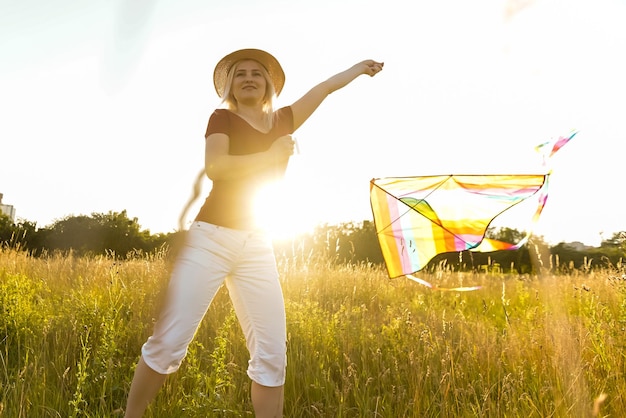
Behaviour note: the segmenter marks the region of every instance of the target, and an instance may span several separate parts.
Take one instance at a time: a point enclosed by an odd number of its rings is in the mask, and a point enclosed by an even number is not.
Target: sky
[[[283,230],[301,231],[317,224],[372,220],[368,186],[371,178],[441,174],[544,172],[534,146],[577,129],[578,135],[553,158],[548,202],[534,232],[551,243],[580,241],[592,246],[626,228],[623,205],[626,132],[621,128],[626,110],[626,59],[625,0],[485,0],[477,3],[463,0],[344,0],[231,0],[96,0],[90,1],[0,0],[0,192],[21,218],[43,228],[64,217],[124,210],[152,233],[174,232],[204,158],[204,133],[209,115],[220,104],[212,85],[212,70],[219,59],[236,48],[263,48],[278,58],[286,73],[286,84],[276,106],[290,105],[314,85],[366,58],[385,62],[384,71],[373,78],[361,76],[345,88],[330,95],[312,117],[295,133],[301,152],[292,158],[282,189],[285,203],[272,205],[279,212]],[[187,221],[191,221],[203,198],[190,211]],[[203,185],[203,196],[211,190],[208,179]]]

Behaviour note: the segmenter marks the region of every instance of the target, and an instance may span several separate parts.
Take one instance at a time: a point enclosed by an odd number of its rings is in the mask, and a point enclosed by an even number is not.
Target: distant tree
[[[10,243],[14,233],[15,226],[12,220],[8,216],[3,213],[0,213],[0,245],[7,245]]]
[[[99,226],[95,220],[85,215],[68,216],[60,220],[55,221],[49,228],[50,232],[46,238],[44,245],[48,250],[59,250],[65,252],[72,250],[81,255],[91,253],[100,253],[101,248],[102,235]]]
[[[296,256],[307,258],[311,256],[321,257],[339,264],[367,262],[372,263],[381,263],[383,259],[373,222],[366,220],[362,222],[347,222],[336,225],[320,224],[310,233],[302,234],[288,240],[278,240],[273,243],[277,256],[290,258]]]
[[[161,235],[152,236],[149,231],[141,229],[137,218],[129,218],[127,213],[124,209],[122,212],[94,213],[90,216],[69,216],[56,222],[50,227],[43,244],[47,250],[75,251],[78,255],[97,254],[108,254],[123,258],[132,253],[143,253],[153,251],[167,242],[167,235]]]
[[[338,263],[359,263],[364,262],[381,263],[383,260],[374,224],[373,222],[367,220],[360,222],[351,222],[341,223],[337,225],[326,225],[322,228],[315,230],[323,235],[315,241],[324,243],[323,247],[325,252]]]
[[[613,247],[620,248],[626,250],[626,231],[620,231],[622,232],[617,232],[613,234],[613,235],[610,239],[602,241],[600,247]]]
[[[19,220],[16,224],[7,216],[4,214],[0,214],[0,245],[12,248],[19,248],[25,250],[32,250],[36,247],[37,243],[36,224],[25,220]]]
[[[516,243],[520,241],[525,237],[525,233],[512,228],[504,227],[497,228],[489,227],[486,233],[486,237],[489,238],[509,243]]]
[[[39,245],[39,236],[37,233],[36,223],[30,222],[26,220],[20,220],[15,224],[14,233],[14,247],[18,247],[22,249],[26,250],[30,252],[36,252]]]
[[[106,214],[95,213],[91,215],[100,228],[101,234],[101,251],[111,251],[123,257],[132,251],[147,251],[150,236],[149,231],[141,231],[137,218],[130,219],[127,214],[126,209],[121,212],[112,212],[110,211]]]
[[[360,228],[355,229],[352,235],[352,239],[355,244],[355,252],[358,259],[360,261],[375,263],[382,263],[383,261],[382,251],[381,251],[374,222],[366,220],[360,224]]]
[[[615,233],[614,238],[616,242],[619,246],[624,254],[626,255],[626,231],[622,231],[616,234]]]

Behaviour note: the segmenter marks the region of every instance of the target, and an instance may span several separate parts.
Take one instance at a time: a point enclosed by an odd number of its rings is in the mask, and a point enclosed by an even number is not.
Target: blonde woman
[[[256,49],[243,49],[231,53],[217,63],[214,73],[214,86],[226,107],[214,110],[209,120],[206,132],[205,174],[212,180],[212,190],[188,231],[185,244],[177,258],[169,283],[166,301],[152,334],[144,344],[127,399],[126,418],[140,417],[156,395],[169,374],[177,371],[201,321],[221,285],[225,283],[244,334],[250,357],[247,373],[252,382],[251,396],[255,417],[281,417],[283,409],[283,389],[286,367],[286,326],[284,302],[271,241],[255,224],[251,197],[260,186],[282,175],[294,150],[294,141],[291,136],[310,116],[329,94],[345,86],[362,74],[373,76],[382,71],[383,63],[365,60],[315,86],[292,105],[273,110],[273,100],[283,89],[285,77],[281,64],[269,53]]]

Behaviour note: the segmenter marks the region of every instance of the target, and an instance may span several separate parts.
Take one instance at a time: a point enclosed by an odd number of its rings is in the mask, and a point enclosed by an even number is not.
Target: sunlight
[[[255,201],[256,221],[262,228],[268,230],[275,239],[287,239],[292,238],[299,234],[312,231],[317,223],[315,220],[316,206],[308,204],[302,205],[295,203],[303,200],[300,199],[296,184],[284,180],[279,182],[269,184],[258,192]]]

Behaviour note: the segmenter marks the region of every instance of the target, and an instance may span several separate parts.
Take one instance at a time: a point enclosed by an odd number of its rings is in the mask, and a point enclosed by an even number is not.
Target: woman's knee
[[[160,338],[150,337],[146,343],[142,346],[142,356],[146,364],[155,371],[162,374],[170,374],[175,372],[179,369],[181,364],[187,353],[188,343]]]
[[[249,361],[247,373],[252,380],[262,385],[271,387],[282,386],[285,382],[285,378],[287,362],[286,349],[279,349],[270,353],[259,351],[252,353]]]

